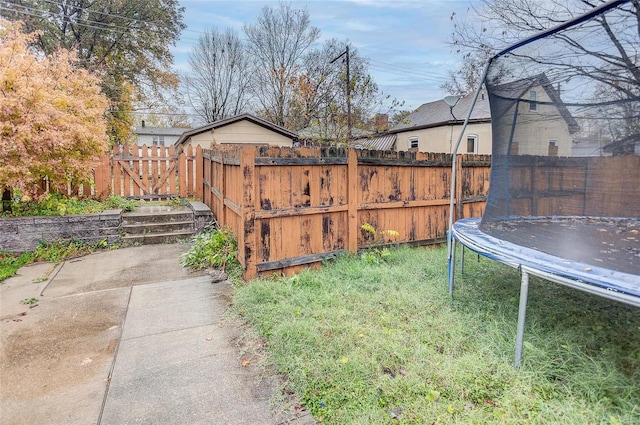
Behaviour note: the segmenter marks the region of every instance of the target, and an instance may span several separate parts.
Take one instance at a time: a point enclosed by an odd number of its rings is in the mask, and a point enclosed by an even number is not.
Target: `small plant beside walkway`
[[[484,259],[468,259],[465,274],[458,276],[455,297],[451,302],[446,285],[446,249],[397,249],[390,249],[383,261],[371,262],[367,256],[345,256],[324,265],[321,270],[308,270],[296,276],[261,279],[237,286],[234,308],[264,336],[270,361],[288,380],[286,391],[294,391],[317,420],[330,424],[499,424],[633,424],[640,422],[640,312],[634,308],[536,279],[531,281],[523,363],[519,371],[513,368],[514,345],[519,288],[517,271]]]
[[[216,269],[231,275],[236,278],[240,278],[242,271],[241,266],[236,257],[237,247],[237,242],[233,234],[229,231],[225,229],[220,229],[216,224],[211,224],[202,232],[194,236],[192,240],[192,247],[183,256],[181,260],[181,265],[195,270],[200,270],[210,268]]]

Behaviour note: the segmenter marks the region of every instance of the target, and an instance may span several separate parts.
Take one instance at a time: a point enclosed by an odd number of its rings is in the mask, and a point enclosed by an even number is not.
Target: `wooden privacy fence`
[[[238,258],[245,268],[245,277],[250,278],[265,272],[295,272],[303,265],[313,264],[343,251],[355,252],[360,248],[382,243],[401,243],[422,244],[439,243],[445,240],[448,219],[451,173],[451,155],[445,154],[300,148],[296,149],[248,146],[227,150],[204,150],[203,155],[203,200],[212,210],[220,225],[227,227],[238,236]],[[490,156],[474,156],[458,157],[460,177],[455,188],[457,218],[481,215],[488,190]],[[366,222],[377,231],[375,236],[361,228]]]
[[[176,152],[175,146],[129,146],[115,145],[112,150],[101,157],[93,172],[93,185],[76,185],[70,184],[65,188],[56,188],[69,196],[90,196],[96,198],[104,198],[113,195],[143,199],[179,197],[202,197],[202,150],[199,146],[195,148],[188,146],[183,150]],[[44,190],[50,189],[45,186]]]
[[[507,185],[509,191],[501,196],[508,197],[505,203],[504,215],[528,216],[583,216],[606,217],[633,217],[637,215],[640,198],[640,187],[637,183],[640,179],[640,155],[608,157],[563,157],[537,156],[532,162],[531,157],[522,157],[514,156],[509,159],[511,166]]]

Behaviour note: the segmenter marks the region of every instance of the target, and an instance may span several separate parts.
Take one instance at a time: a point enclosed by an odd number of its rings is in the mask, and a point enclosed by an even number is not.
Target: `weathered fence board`
[[[250,146],[228,150],[208,150],[203,153],[203,201],[211,208],[219,223],[237,233],[239,248],[238,256],[245,269],[245,277],[252,277],[261,272],[280,272],[289,273],[343,251],[356,252],[358,248],[389,242],[424,244],[442,242],[445,238],[448,219],[451,156],[444,154],[377,152],[331,149],[297,149],[256,147]],[[489,159],[486,155],[469,158],[471,167],[462,162],[467,188],[461,184],[457,192],[465,198],[458,214],[480,213],[488,187]],[[376,237],[362,230],[363,223],[370,223],[377,231]]]
[[[504,215],[539,216],[584,216],[623,217],[635,208],[637,200],[640,196],[640,186],[629,187],[629,182],[637,181],[640,176],[640,156],[599,157],[579,157],[573,158],[540,156],[533,162],[528,158],[510,158],[511,166],[508,182],[502,185],[509,188],[508,193],[501,194],[510,201],[503,204],[511,211],[504,211]]]

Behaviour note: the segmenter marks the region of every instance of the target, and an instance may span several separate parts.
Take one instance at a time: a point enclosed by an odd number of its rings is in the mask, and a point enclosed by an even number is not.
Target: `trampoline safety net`
[[[498,54],[490,63],[485,81],[491,106],[493,138],[491,188],[480,227],[482,231],[492,236],[567,259],[640,276],[640,67],[640,6],[637,2],[617,1],[600,8],[597,13],[569,25],[526,40]]]

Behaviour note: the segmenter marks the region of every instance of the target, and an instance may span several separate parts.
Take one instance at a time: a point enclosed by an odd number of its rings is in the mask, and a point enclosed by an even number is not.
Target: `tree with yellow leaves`
[[[77,66],[76,54],[61,48],[48,57],[40,57],[30,46],[38,39],[39,33],[22,33],[22,23],[0,19],[0,190],[19,189],[23,194],[36,195],[41,181],[46,177],[53,186],[63,186],[70,182],[81,182],[90,179],[93,164],[108,147],[105,114],[109,101],[101,92],[99,79]]]

